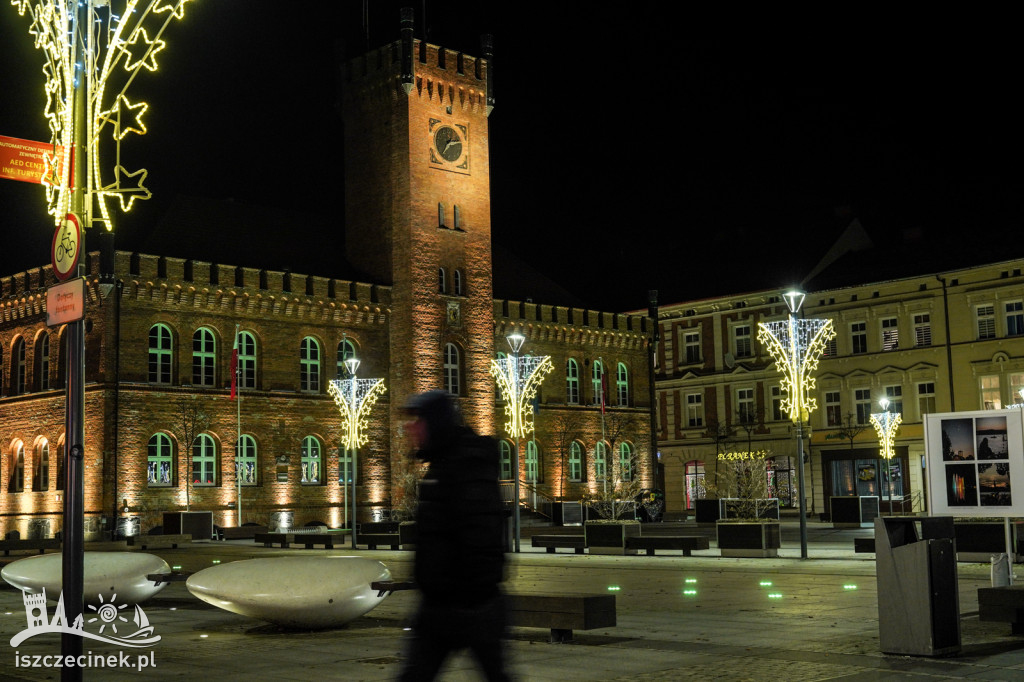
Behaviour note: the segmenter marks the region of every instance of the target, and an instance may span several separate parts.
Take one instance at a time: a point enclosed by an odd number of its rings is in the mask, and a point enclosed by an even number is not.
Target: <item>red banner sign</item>
[[[62,167],[64,148],[59,146],[55,149],[51,144],[8,137],[0,136],[0,178],[4,178],[42,184],[59,185],[59,179],[55,177],[55,172]]]

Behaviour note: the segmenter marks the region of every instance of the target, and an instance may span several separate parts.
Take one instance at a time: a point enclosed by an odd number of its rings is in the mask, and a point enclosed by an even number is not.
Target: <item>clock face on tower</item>
[[[465,173],[469,172],[468,126],[464,124],[447,122],[431,118],[429,122],[430,145],[429,150],[429,159],[432,166],[441,169]]]

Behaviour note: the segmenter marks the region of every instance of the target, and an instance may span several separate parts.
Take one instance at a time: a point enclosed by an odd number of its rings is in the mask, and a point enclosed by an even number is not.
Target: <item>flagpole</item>
[[[605,367],[603,361],[603,357],[599,357],[598,362],[600,363],[601,371],[600,394],[601,415],[602,437],[602,447],[605,447],[606,443],[605,412]],[[606,496],[607,494],[608,466],[608,460],[611,454],[606,449],[605,456],[603,479],[603,489]]]
[[[238,342],[240,325],[236,324],[233,347],[232,360],[234,365],[233,388],[232,394],[236,401],[237,436],[236,443],[236,463],[237,507],[237,526],[242,527],[242,470],[241,451],[242,447],[241,438],[240,405],[241,401],[240,392],[238,388],[240,373],[240,368],[238,362]]]

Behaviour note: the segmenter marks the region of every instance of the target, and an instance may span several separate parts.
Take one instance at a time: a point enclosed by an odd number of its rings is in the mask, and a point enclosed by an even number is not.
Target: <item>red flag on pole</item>
[[[232,400],[236,400],[237,390],[238,368],[238,333],[239,325],[236,325],[236,328],[232,353],[230,362],[231,388],[230,396]]]

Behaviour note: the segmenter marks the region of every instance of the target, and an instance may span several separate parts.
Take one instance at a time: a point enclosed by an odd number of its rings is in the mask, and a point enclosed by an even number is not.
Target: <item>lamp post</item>
[[[353,550],[357,547],[356,512],[357,449],[368,442],[368,437],[365,433],[368,416],[373,406],[386,389],[383,378],[359,379],[355,376],[361,362],[353,356],[343,361],[350,375],[349,379],[334,379],[329,382],[328,392],[334,399],[342,414],[342,446],[351,458],[349,473],[351,480],[352,514],[351,521],[351,541]],[[341,476],[344,484],[345,469],[342,467]]]
[[[517,332],[513,332],[505,337],[513,353],[508,357],[491,360],[490,372],[495,378],[505,402],[504,413],[508,421],[504,424],[507,434],[516,441],[513,458],[514,492],[513,518],[514,536],[514,552],[520,552],[520,509],[519,440],[534,431],[532,401],[544,377],[554,369],[549,356],[531,356],[521,357],[519,353],[525,341],[525,336]]]
[[[801,559],[807,559],[807,530],[806,526],[803,442],[803,424],[816,407],[816,401],[812,396],[816,381],[813,376],[828,341],[836,335],[830,319],[798,319],[797,317],[806,295],[799,291],[790,291],[783,295],[790,312],[786,321],[759,323],[758,339],[766,345],[779,370],[783,373],[781,388],[787,395],[781,406],[796,426],[798,469],[798,488],[800,516]]]
[[[895,435],[898,430],[902,420],[902,415],[898,412],[889,412],[889,402],[888,398],[882,398],[879,403],[883,411],[878,413],[872,413],[870,419],[878,435],[881,454],[886,461],[889,483],[890,515],[893,515],[893,496],[894,488],[891,463],[894,452],[894,445]]]

